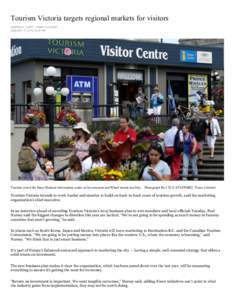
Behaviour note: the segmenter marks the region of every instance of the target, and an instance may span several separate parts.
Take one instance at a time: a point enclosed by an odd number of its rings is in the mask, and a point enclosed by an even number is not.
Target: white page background
[[[1,150],[2,166],[1,183],[2,187],[1,200],[1,234],[3,241],[1,245],[1,299],[92,299],[138,299],[142,298],[151,299],[230,299],[231,249],[230,245],[231,211],[231,151],[232,147],[231,140],[231,94],[230,87],[232,78],[231,73],[231,56],[232,50],[231,27],[231,10],[227,1],[196,1],[192,2],[182,1],[120,1],[115,2],[105,1],[68,1],[64,2],[46,1],[33,2],[29,1],[8,1],[4,3],[4,9],[1,13],[1,97],[2,101],[1,120],[2,145]],[[211,274],[212,278],[216,276],[218,281],[216,285],[166,285],[148,286],[144,288],[137,287],[128,289],[41,289],[9,289],[9,281],[12,277],[25,278],[27,274],[10,274],[9,267],[11,260],[7,247],[9,239],[9,213],[10,175],[10,124],[9,120],[10,112],[10,46],[10,38],[149,38],[225,38],[225,44],[225,182],[213,182],[217,187],[218,198],[214,203],[201,199],[194,201],[169,201],[147,202],[130,199],[126,202],[119,199],[96,202],[86,200],[84,203],[78,203],[78,207],[109,207],[109,201],[112,208],[129,207],[194,207],[198,201],[197,207],[214,207],[220,212],[221,218],[216,225],[222,229],[222,233],[216,241],[211,241],[222,248],[222,253],[213,259],[214,267]],[[57,23],[58,29],[40,33],[11,34],[10,29],[11,24],[10,19],[10,14],[21,15],[67,15],[71,16],[80,15],[145,15],[156,14],[169,16],[170,21],[166,23],[158,23],[109,24],[95,23],[67,24]],[[139,260],[151,262],[152,260],[170,262],[174,257],[149,255],[144,259],[139,256],[126,257],[115,257],[113,262],[111,258],[106,255],[97,255],[96,258],[86,257],[89,263],[94,262],[128,263],[128,258],[133,264]],[[105,273],[103,277],[134,278],[139,279],[140,274],[123,273],[118,272],[116,276]],[[117,224],[118,227],[137,227],[136,220],[127,221]],[[155,275],[147,273],[146,278],[167,276],[167,271],[164,275],[160,269]],[[175,263],[184,261],[182,254],[175,254]],[[98,274],[84,273],[83,278],[96,278]],[[161,221],[158,225],[154,223],[152,227],[172,226],[172,224],[163,224]],[[83,226],[96,226],[89,218]],[[177,271],[177,277],[185,277],[184,271]],[[196,273],[192,272],[193,277],[202,277],[197,268]],[[115,247],[115,240],[111,243],[100,247]],[[28,185],[28,183],[13,182],[14,185]],[[65,257],[66,262],[74,263],[72,258]],[[206,262],[203,254],[197,261]],[[188,247],[194,246],[195,241],[189,241]],[[29,264],[34,258],[29,258],[24,261]],[[59,184],[71,185],[74,183],[67,183],[59,182]],[[186,226],[184,221],[177,226]],[[59,278],[62,274],[50,275]],[[49,258],[44,258],[43,262],[49,262]],[[191,227],[195,221],[188,221]],[[130,246],[126,240],[125,247]],[[121,185],[129,184],[121,181]],[[165,240],[161,241],[165,248]],[[50,181],[49,185],[57,184]],[[35,261],[39,263],[40,257]],[[172,181],[169,185],[176,184]],[[205,184],[199,181],[199,185]],[[210,219],[208,225],[212,225]],[[143,243],[144,248],[147,241]],[[192,263],[195,258],[191,258]]]

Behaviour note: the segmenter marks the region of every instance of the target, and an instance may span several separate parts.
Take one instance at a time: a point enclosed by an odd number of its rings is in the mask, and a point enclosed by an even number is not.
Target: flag
[[[172,97],[173,98],[174,98],[172,89],[171,84],[169,79],[168,84],[168,96]]]
[[[169,113],[171,113],[175,111],[176,109],[176,105],[175,100],[172,89],[171,84],[169,79],[168,84],[168,105]]]

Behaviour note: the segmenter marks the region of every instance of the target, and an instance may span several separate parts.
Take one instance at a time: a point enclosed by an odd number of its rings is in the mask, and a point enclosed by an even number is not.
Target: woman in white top
[[[213,114],[209,114],[208,117],[208,119],[206,121],[206,137],[209,149],[210,149],[210,158],[213,159],[214,159],[214,151],[216,139],[217,136],[221,136],[221,131],[218,120],[216,118],[215,119]]]
[[[82,161],[82,173],[85,173],[94,168],[99,167],[103,167],[107,165],[105,164],[100,156],[100,153],[98,145],[92,144],[89,148],[89,157],[88,157]]]
[[[152,145],[148,151],[148,154],[147,161],[144,168],[142,170],[139,177],[140,180],[152,181],[153,180],[170,180],[171,172],[171,171],[167,163],[162,160],[161,159],[161,158],[163,154],[162,146],[157,143]]]
[[[88,156],[89,156],[89,149],[90,145],[95,144],[97,144],[95,139],[92,137],[90,132],[87,127],[86,123],[80,122],[79,123],[74,126],[73,125],[73,130],[75,133],[75,142],[73,150],[70,154],[62,158],[61,159],[61,160],[65,160],[69,159],[72,155],[76,155],[81,161]]]

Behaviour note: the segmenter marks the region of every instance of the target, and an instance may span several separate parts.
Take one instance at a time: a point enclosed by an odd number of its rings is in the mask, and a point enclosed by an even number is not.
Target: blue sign
[[[94,117],[97,117],[97,113],[98,97],[98,78],[93,76],[84,76],[68,75],[66,78],[66,86],[69,88],[70,92],[68,96],[67,97],[67,101],[72,101],[72,94],[75,93],[88,93],[92,94],[93,104],[95,106],[94,111]]]
[[[69,94],[70,96],[68,100],[69,101],[71,101],[71,97],[73,92],[74,92],[85,93],[93,93],[94,91],[94,77],[84,76],[67,76],[67,78],[66,79],[68,88],[72,91],[72,93]]]
[[[180,61],[183,62],[193,63],[197,63],[197,51],[191,50],[180,50]]]

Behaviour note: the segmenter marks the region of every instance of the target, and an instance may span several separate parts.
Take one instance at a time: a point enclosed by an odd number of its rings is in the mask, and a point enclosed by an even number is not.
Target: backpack
[[[174,141],[174,153],[177,154],[181,154],[183,151],[183,142],[180,141],[180,133],[181,129],[178,129],[178,130],[175,136]]]
[[[30,146],[22,146],[20,152],[19,150],[18,161],[18,166],[20,171],[23,172],[28,172],[33,171],[36,167],[37,163],[37,159],[35,158],[33,154],[32,149]]]

